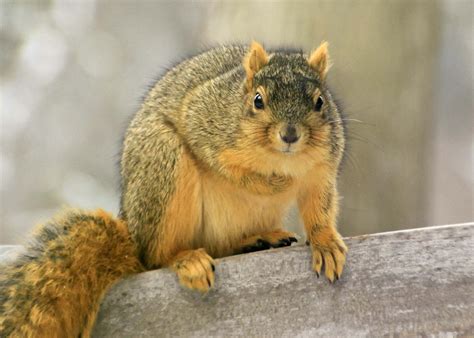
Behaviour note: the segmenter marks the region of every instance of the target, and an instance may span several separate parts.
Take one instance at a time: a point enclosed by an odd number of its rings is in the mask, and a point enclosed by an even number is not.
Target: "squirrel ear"
[[[309,65],[319,74],[320,77],[323,82],[331,65],[330,60],[328,49],[328,42],[323,41],[318,48],[313,51],[310,56],[308,60]]]
[[[243,63],[244,68],[246,72],[247,78],[247,88],[250,90],[252,86],[253,79],[255,74],[268,63],[268,55],[262,46],[262,45],[255,41],[252,41],[249,52],[247,54],[244,58]]]

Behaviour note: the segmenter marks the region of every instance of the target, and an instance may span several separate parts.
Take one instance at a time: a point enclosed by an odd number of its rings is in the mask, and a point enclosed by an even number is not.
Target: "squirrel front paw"
[[[171,267],[177,274],[181,285],[190,289],[206,293],[213,287],[215,278],[214,276],[215,266],[214,260],[207,254],[203,248],[195,250],[188,250],[180,252],[175,258],[171,266]]]
[[[243,240],[240,246],[237,250],[237,253],[246,253],[281,247],[290,246],[293,242],[297,242],[296,236],[294,233],[281,230],[276,230],[274,231],[265,233],[249,237]]]
[[[336,279],[340,279],[346,259],[347,248],[340,235],[337,232],[328,236],[319,236],[323,238],[316,238],[311,242],[312,256],[312,264],[313,270],[317,273],[318,277],[321,272],[323,263],[326,277],[332,282]]]

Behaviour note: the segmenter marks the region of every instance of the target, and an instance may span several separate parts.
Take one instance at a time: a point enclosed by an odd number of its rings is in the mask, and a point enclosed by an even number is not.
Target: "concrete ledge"
[[[432,334],[445,337],[474,334],[474,223],[362,236],[346,239],[350,250],[344,275],[336,284],[330,284],[325,278],[319,278],[311,271],[309,247],[301,246],[267,251],[222,259],[216,269],[216,288],[204,297],[180,288],[174,274],[167,270],[150,271],[119,282],[109,293],[102,305],[94,332],[94,337],[235,336],[299,336],[304,337],[325,336],[362,336],[407,335],[428,336]]]
[[[474,336],[474,223],[470,223],[368,235],[345,239],[350,249],[346,269],[341,280],[332,285],[323,277],[319,278],[311,271],[309,247],[299,246],[225,258],[217,262],[215,289],[204,296],[180,288],[175,275],[167,269],[147,272],[124,280],[115,285],[104,299],[93,334],[94,337],[247,336],[351,337],[364,336],[427,336],[453,337]],[[0,250],[0,262],[11,256],[11,248]]]

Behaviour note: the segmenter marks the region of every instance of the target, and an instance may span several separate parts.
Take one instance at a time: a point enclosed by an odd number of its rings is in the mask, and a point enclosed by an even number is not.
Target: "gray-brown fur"
[[[122,188],[121,217],[127,220],[130,231],[139,248],[139,256],[148,268],[155,267],[150,261],[147,253],[155,252],[160,229],[159,224],[163,216],[169,200],[174,190],[174,183],[176,179],[176,169],[182,144],[173,127],[166,122],[164,117],[156,114],[150,114],[143,108],[129,127],[124,144],[122,160]]]
[[[173,192],[174,177],[181,147],[189,149],[200,165],[225,175],[217,159],[221,151],[234,146],[242,120],[251,118],[246,110],[245,72],[242,62],[248,50],[248,46],[226,46],[215,48],[185,61],[172,68],[151,90],[127,131],[124,143],[121,166],[123,185],[121,214],[127,221],[131,232],[139,245],[142,259],[147,264],[148,256],[161,244],[157,242],[164,211]],[[312,110],[311,94],[316,88],[320,89],[327,103],[322,114],[321,124],[330,124],[332,139],[325,140],[313,139],[318,146],[332,148],[335,165],[340,161],[344,148],[343,128],[338,110],[324,82],[308,64],[306,55],[296,52],[276,52],[271,56],[269,64],[256,76],[256,86],[263,83],[271,89],[272,109],[276,112],[274,120],[303,121],[306,114]],[[241,184],[245,186],[259,180],[271,181],[257,173],[253,176],[243,177]],[[279,191],[283,177],[276,177],[276,191]]]

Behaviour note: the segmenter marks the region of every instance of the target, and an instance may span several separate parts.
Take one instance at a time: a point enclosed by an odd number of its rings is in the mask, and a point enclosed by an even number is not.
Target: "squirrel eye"
[[[262,94],[257,93],[254,98],[254,105],[256,109],[262,109],[264,108],[264,104],[263,99],[261,95]]]
[[[320,96],[319,96],[315,104],[315,111],[320,112],[322,107],[324,103],[323,98]]]

